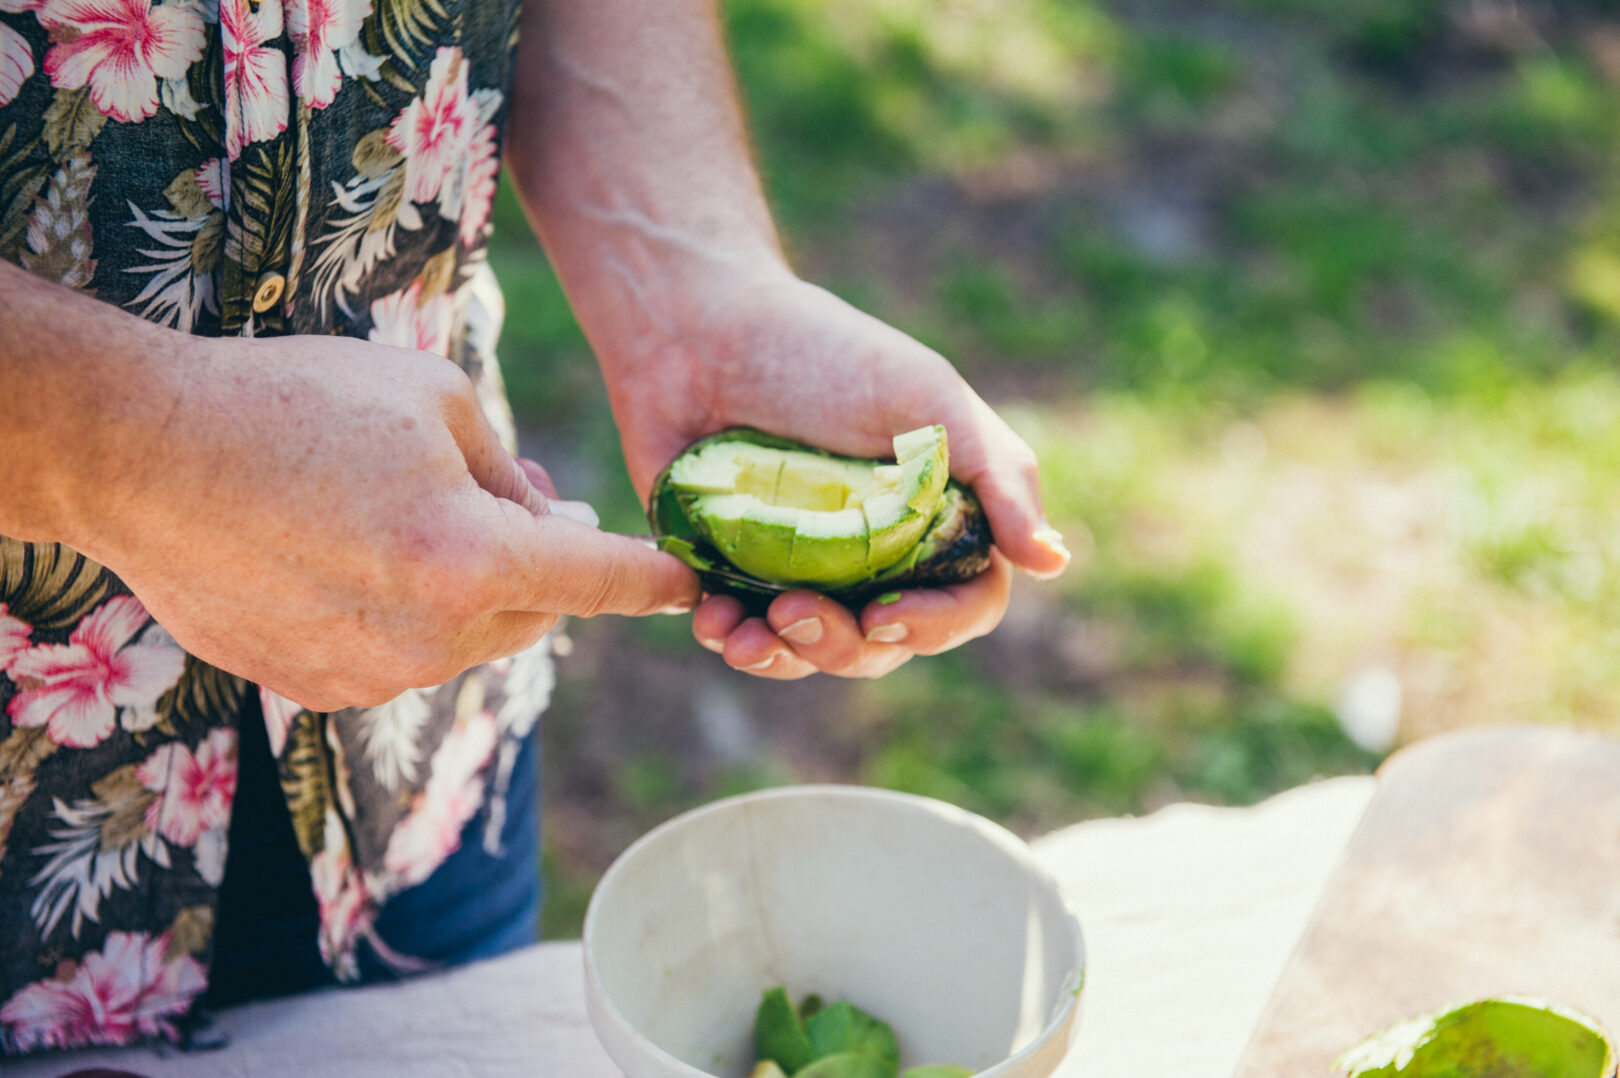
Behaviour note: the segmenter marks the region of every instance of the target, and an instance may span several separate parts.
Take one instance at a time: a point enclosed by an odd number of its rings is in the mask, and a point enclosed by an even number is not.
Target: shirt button
[[[274,307],[282,296],[285,286],[285,277],[277,273],[268,273],[260,277],[253,297],[252,308],[255,313],[263,313]]]

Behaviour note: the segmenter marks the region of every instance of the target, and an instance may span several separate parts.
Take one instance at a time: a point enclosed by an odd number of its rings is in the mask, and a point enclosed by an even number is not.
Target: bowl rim
[[[581,935],[582,964],[590,991],[592,1022],[598,1014],[613,1024],[616,1032],[649,1052],[659,1062],[673,1067],[682,1078],[719,1078],[674,1056],[637,1030],[606,991],[596,961],[593,943],[600,930],[600,897],[635,857],[671,833],[712,815],[761,801],[830,796],[849,800],[908,807],[959,818],[1015,858],[1036,883],[1057,899],[1075,962],[1060,988],[1060,997],[1038,1034],[1016,1052],[975,1073],[975,1078],[996,1078],[1045,1048],[1058,1033],[1073,1038],[1073,1025],[1086,981],[1087,954],[1082,927],[1071,900],[1052,874],[1036,857],[1030,845],[1001,824],[964,808],[936,798],[856,784],[812,783],[772,787],[717,799],[669,818],[639,837],[617,856],[598,882],[589,901]]]

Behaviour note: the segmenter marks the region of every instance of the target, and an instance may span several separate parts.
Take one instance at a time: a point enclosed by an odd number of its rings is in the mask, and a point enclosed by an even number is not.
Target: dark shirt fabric
[[[230,848],[217,911],[214,956],[206,1003],[215,1008],[329,986],[337,982],[317,949],[318,909],[309,885],[308,867],[298,847],[285,806],[257,705],[244,710],[236,802],[230,828]],[[394,896],[378,915],[374,933],[392,955],[405,955],[428,966],[452,966],[504,953],[535,942],[540,908],[538,738],[532,731],[517,755],[507,796],[508,809],[500,833],[500,854],[492,854],[482,841],[489,814],[481,811],[464,828],[458,849],[425,881]],[[360,979],[371,982],[393,979],[405,972],[365,941],[360,947]]]

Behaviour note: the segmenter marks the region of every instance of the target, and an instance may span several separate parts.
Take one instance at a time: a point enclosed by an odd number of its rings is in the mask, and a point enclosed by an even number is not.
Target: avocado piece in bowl
[[[660,546],[698,570],[710,591],[736,595],[757,609],[785,589],[800,587],[821,591],[853,607],[880,591],[965,581],[988,565],[991,538],[983,510],[970,490],[950,480],[945,428],[935,425],[903,433],[893,438],[893,461],[842,456],[750,428],[732,428],[700,440],[679,454],[655,481],[648,513]]]

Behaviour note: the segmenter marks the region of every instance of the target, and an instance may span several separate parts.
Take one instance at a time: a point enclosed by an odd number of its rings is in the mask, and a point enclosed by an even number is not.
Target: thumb
[[[1060,534],[1047,522],[1042,505],[1038,468],[1033,451],[987,404],[975,397],[970,408],[975,420],[962,440],[960,455],[955,440],[952,444],[952,472],[971,485],[986,511],[996,547],[1017,567],[1038,578],[1052,578],[1062,573],[1071,559]]]
[[[656,550],[647,539],[602,531],[559,513],[534,518],[527,549],[521,554],[517,576],[524,591],[523,608],[541,612],[586,617],[607,613],[633,616],[680,612],[693,608],[701,596],[701,585],[694,571],[674,557]]]
[[[646,540],[597,530],[594,513],[585,504],[549,500],[530,477],[549,485],[549,477],[532,461],[527,468],[507,452],[475,401],[452,427],[473,481],[496,499],[522,507],[524,514],[496,510],[510,563],[504,578],[510,586],[512,609],[587,617],[607,613],[635,616],[692,609],[702,595],[696,573],[672,556],[658,551]]]

